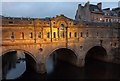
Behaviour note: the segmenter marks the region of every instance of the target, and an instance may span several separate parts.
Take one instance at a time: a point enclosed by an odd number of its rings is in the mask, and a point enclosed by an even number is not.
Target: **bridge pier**
[[[85,65],[85,58],[78,58],[77,61],[76,66],[80,67],[84,67]]]
[[[48,73],[47,72],[46,68],[45,63],[38,63],[36,68],[36,72],[42,74]]]

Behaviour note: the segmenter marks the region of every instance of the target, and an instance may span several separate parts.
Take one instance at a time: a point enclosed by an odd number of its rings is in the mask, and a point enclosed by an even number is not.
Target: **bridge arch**
[[[76,51],[70,48],[60,47],[58,48],[56,48],[51,51],[47,54],[46,59],[47,60],[51,54],[57,50],[62,49],[66,49],[72,51],[70,52],[74,52],[73,53],[78,59],[78,54],[75,52]]]
[[[96,59],[98,60],[105,61],[107,54],[107,53],[106,49],[102,46],[94,46],[88,50],[85,56],[85,64],[89,58]]]
[[[55,62],[52,64],[55,65],[58,61],[62,61],[63,63],[63,61],[70,64],[75,65],[77,64],[78,57],[76,53],[72,50],[68,48],[57,48],[53,50],[46,56],[45,65],[46,63],[46,70],[47,70],[48,64],[51,64],[47,62],[50,60],[48,59],[52,57],[52,62]],[[52,66],[52,68],[53,67],[55,66]],[[47,71],[47,72],[48,72],[49,71]],[[51,65],[50,65],[50,66],[51,66]]]
[[[36,71],[37,60],[36,59],[32,54],[32,53],[29,52],[25,50],[19,49],[9,49],[7,50],[2,52],[2,56],[3,60],[2,58],[2,64],[5,66],[2,66],[3,71],[2,74],[3,74],[2,78],[5,79],[6,79],[8,71],[12,69],[12,68],[16,68],[16,64],[19,64],[17,63],[21,64],[21,61],[24,60],[24,64],[22,64],[22,67],[25,69],[18,71],[20,72],[22,72],[18,74],[22,74],[21,75],[17,75],[16,79],[17,78],[20,76],[23,74],[24,74],[25,71],[30,71],[32,68],[32,72],[33,70]],[[18,59],[19,54],[22,55],[22,57],[20,56]],[[17,52],[20,51],[20,53]]]
[[[34,55],[30,52],[22,49],[9,49],[7,50],[2,52],[2,56],[9,52],[17,51],[21,51],[27,54],[33,58],[35,62],[37,62],[37,58],[36,60],[35,56],[32,56]]]

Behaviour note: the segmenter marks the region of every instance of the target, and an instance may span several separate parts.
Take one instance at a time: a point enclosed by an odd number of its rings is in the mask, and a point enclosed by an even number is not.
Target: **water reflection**
[[[14,52],[9,52],[2,56],[2,65],[3,75],[2,73],[3,79],[15,79],[19,77],[25,72],[26,68],[25,54],[23,52],[19,51],[12,51]]]
[[[54,62],[52,58],[48,58],[48,60],[46,64],[47,74],[49,74],[53,72],[54,68]]]
[[[48,73],[44,75],[37,74],[37,73],[32,70],[26,71],[26,66],[25,68],[26,63],[25,60],[18,60],[20,61],[16,63],[16,68],[11,69],[8,73],[6,79],[12,79],[19,80],[17,79],[21,80],[25,79],[26,80],[36,80],[45,79],[43,80],[50,79],[120,79],[120,64],[116,64],[103,62],[95,59],[88,59],[85,65],[85,67],[77,67],[66,62],[61,61],[57,61],[57,64],[56,62],[54,66],[54,63],[53,58],[49,58],[48,61],[49,62],[45,65],[47,65],[47,69]],[[20,77],[16,79],[15,79],[16,77]]]
[[[19,77],[25,72],[26,68],[26,62],[21,60],[19,60],[19,63],[16,63],[16,68],[12,68],[8,73],[7,72],[6,79],[14,79]]]
[[[36,80],[37,78],[37,80],[44,79],[44,80],[49,79],[120,79],[120,69],[119,71],[120,66],[119,64],[107,63],[97,60],[93,59],[91,60],[87,63],[85,67],[79,68],[81,67],[77,67],[73,65],[66,63],[67,62],[58,61],[54,68],[51,71],[51,65],[50,68],[48,68],[50,72],[47,74],[43,76],[34,72],[26,72],[18,79],[22,80],[24,79],[28,80],[32,79]],[[49,63],[51,62],[53,64],[52,62],[54,61],[49,61]],[[31,76],[33,77],[28,77]]]

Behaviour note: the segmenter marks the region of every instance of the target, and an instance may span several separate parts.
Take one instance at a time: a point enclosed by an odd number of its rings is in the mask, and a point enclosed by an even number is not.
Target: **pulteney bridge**
[[[3,56],[6,54],[10,54],[7,52],[14,52],[14,51],[18,52],[20,51],[26,54],[30,57],[31,57],[30,60],[28,58],[30,64],[37,72],[41,73],[45,73],[46,71],[46,62],[50,55],[54,53],[57,53],[59,57],[59,59],[67,61],[75,65],[80,67],[84,66],[85,62],[85,58],[91,54],[93,54],[92,57],[97,59],[109,62],[112,62],[114,58],[112,51],[113,49],[118,48],[119,44],[118,38],[118,24],[110,24],[112,25],[106,24],[93,24],[91,25],[83,23],[77,23],[72,20],[73,19],[68,18],[63,15],[62,15],[51,18],[40,19],[38,18],[26,18],[6,17],[2,17],[2,24],[0,28],[0,29],[2,32],[2,44],[0,47],[3,50],[0,50],[1,52],[1,56]],[[103,54],[99,54],[102,50],[105,53]],[[70,54],[64,54],[62,53],[67,53],[66,52]],[[95,54],[93,51],[93,50],[96,52]],[[67,60],[66,58],[67,56]]]

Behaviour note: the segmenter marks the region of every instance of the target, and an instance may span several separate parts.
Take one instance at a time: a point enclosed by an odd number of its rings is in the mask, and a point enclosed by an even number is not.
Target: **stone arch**
[[[61,23],[62,25],[63,23],[66,28],[68,25],[67,21],[63,19],[58,19],[57,22],[57,27],[60,27]]]
[[[105,61],[106,59],[107,54],[107,50],[102,46],[94,46],[90,48],[86,53],[85,58],[85,63],[86,61],[86,60],[88,57],[93,58],[99,60]],[[105,58],[102,58],[103,57]]]
[[[36,59],[33,55],[33,54],[25,50],[21,49],[7,49],[7,50],[2,52],[2,56],[3,56],[8,54],[9,57],[9,52],[10,53],[13,52],[17,53],[15,52],[20,51],[24,52],[25,58],[28,58],[24,60],[26,61],[25,64],[26,64],[25,68],[26,68],[24,72],[22,74],[26,71],[31,70],[31,68],[33,72],[33,70],[36,71],[37,60]],[[3,76],[4,80],[5,79],[7,72],[9,69],[4,69]],[[15,66],[18,59],[15,59],[17,60],[14,62]],[[7,58],[10,58],[5,56],[5,60]],[[7,67],[9,66],[5,66],[5,68]],[[16,55],[16,54],[15,53],[15,55]],[[32,60],[31,61],[31,59],[32,59]],[[12,62],[12,61],[11,60],[11,62]],[[2,69],[3,69],[3,68],[2,67]],[[21,76],[21,75],[20,74],[20,76]]]
[[[3,55],[9,52],[16,51],[22,51],[26,53],[33,58],[36,63],[37,63],[37,59],[34,57],[32,53],[22,49],[9,49],[7,50],[2,52],[2,56]]]
[[[69,54],[75,56],[75,59],[74,57],[72,58],[76,60],[74,62],[70,61],[72,62],[67,61],[71,64],[74,65],[78,66],[77,65],[78,55],[77,56],[76,52],[73,52],[75,51],[69,48],[63,48],[65,47],[61,48],[57,48],[53,50],[49,53],[47,55],[45,59],[45,64],[47,64],[47,62],[51,54],[52,55],[55,51],[59,50],[63,50],[64,49],[68,50],[74,54]],[[59,53],[58,55],[60,55]]]
[[[78,54],[73,50],[71,48],[59,47],[52,50],[52,51],[47,54],[46,59],[47,60],[51,54],[57,50],[62,49],[62,48],[65,49],[72,50],[70,51],[74,52],[74,54],[78,59]],[[45,62],[46,62],[46,61],[45,60]]]

